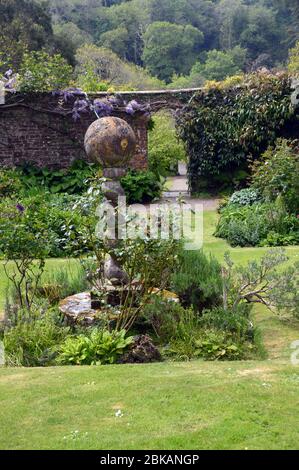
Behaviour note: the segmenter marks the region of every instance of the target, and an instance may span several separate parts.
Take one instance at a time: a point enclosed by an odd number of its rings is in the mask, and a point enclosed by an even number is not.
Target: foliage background
[[[285,124],[295,120],[295,110],[291,103],[291,78],[286,74],[273,74],[262,72],[233,78],[222,83],[212,82],[201,92],[196,94],[190,103],[179,113],[177,121],[178,133],[184,142],[189,158],[189,182],[192,192],[196,192],[200,190],[201,179],[206,178],[212,179],[227,174],[232,175],[237,171],[247,171],[249,162],[258,158],[267,147],[274,142]]]

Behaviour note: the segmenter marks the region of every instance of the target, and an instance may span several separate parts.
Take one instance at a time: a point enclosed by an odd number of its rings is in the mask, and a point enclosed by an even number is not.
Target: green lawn
[[[298,449],[299,435],[298,421],[299,417],[299,370],[279,362],[243,363],[211,363],[193,362],[176,364],[169,363],[141,366],[76,367],[27,370],[3,370],[0,379],[1,410],[0,415],[0,449],[6,449],[207,449]],[[119,419],[114,415],[119,408],[123,414]]]
[[[0,373],[0,449],[243,449],[298,449],[299,435],[299,368],[290,364],[290,343],[299,339],[299,326],[297,322],[283,321],[261,306],[255,310],[256,320],[261,329],[269,358],[264,361],[212,363],[197,361],[189,363],[165,363],[152,365],[33,369],[17,369],[3,368]],[[205,248],[221,259],[228,248],[225,242],[213,237],[217,214],[211,211],[205,213]],[[261,256],[267,249],[231,249],[233,259],[239,263]],[[6,282],[0,265],[0,302],[4,305]],[[66,264],[65,260],[48,260],[47,270],[57,269]],[[299,247],[290,247],[288,252],[292,261],[299,257]],[[119,418],[115,417],[115,412],[121,408],[123,416]]]

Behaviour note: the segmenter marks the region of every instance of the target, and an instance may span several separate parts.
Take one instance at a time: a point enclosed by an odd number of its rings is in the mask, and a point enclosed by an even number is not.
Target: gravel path
[[[166,186],[167,190],[163,192],[163,197],[161,202],[171,202],[180,196],[184,198],[187,203],[194,204],[202,204],[205,211],[206,210],[216,210],[218,207],[220,202],[219,198],[196,198],[190,197],[188,189],[188,181],[186,177],[182,176],[175,177],[170,177],[167,179]]]

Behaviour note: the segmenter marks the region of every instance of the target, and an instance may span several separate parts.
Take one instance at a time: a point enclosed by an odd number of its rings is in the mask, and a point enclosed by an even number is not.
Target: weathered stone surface
[[[136,148],[136,138],[132,127],[125,121],[116,117],[107,117],[98,119],[88,129],[85,136],[85,150],[90,159],[101,164],[106,169],[105,176],[109,172],[113,181],[107,181],[102,184],[102,190],[108,202],[111,203],[117,213],[119,203],[118,198],[126,195],[119,180],[120,175],[127,165]],[[111,255],[105,263],[104,270],[105,277],[114,286],[119,286],[129,284],[129,277],[122,267],[121,262],[111,251],[111,241],[115,249],[115,243],[118,239],[116,234],[116,238],[106,239],[106,246],[110,251]]]
[[[162,359],[161,355],[157,347],[153,343],[151,339],[148,335],[139,335],[134,338],[134,343],[130,347],[129,351],[121,358],[120,363],[145,363],[160,362]]]
[[[121,266],[117,260],[110,256],[106,261],[104,267],[105,278],[109,280],[112,284],[116,286],[125,285],[129,283],[129,277],[127,273],[123,270]]]
[[[91,308],[91,296],[89,292],[81,293],[72,296],[67,298],[60,302],[59,306],[59,310],[64,314],[67,319],[69,324],[76,324],[91,325],[95,323],[100,313],[100,311]]]
[[[106,182],[102,184],[102,190],[105,195],[105,196],[109,202],[110,202],[115,206],[119,205],[118,204],[118,197],[123,196],[121,197],[125,197],[125,192],[121,185],[119,181],[106,181]]]
[[[105,168],[118,167],[125,167],[136,150],[136,137],[130,125],[122,119],[115,117],[106,117],[99,119],[92,124],[86,132],[84,144],[87,155],[92,160],[101,164]]]

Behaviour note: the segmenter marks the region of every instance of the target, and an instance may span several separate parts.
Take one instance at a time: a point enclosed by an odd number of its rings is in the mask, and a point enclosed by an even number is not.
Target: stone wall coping
[[[151,96],[160,95],[166,95],[187,94],[199,92],[203,90],[202,88],[188,88],[186,89],[175,89],[167,90],[163,89],[159,90],[142,90],[126,91],[104,92],[91,93],[92,96],[105,96],[113,94],[126,95],[147,95]]]

